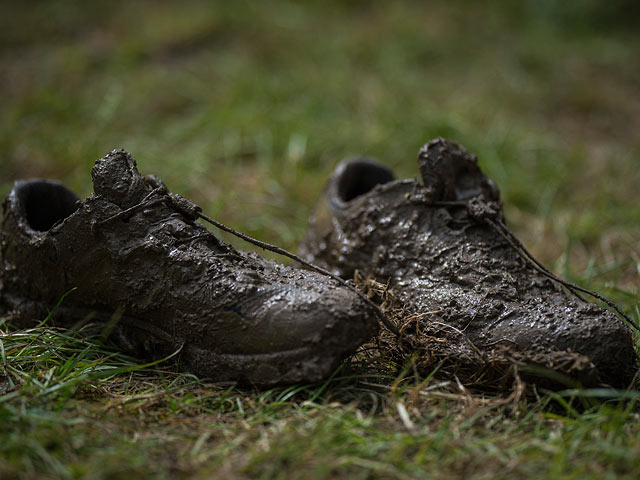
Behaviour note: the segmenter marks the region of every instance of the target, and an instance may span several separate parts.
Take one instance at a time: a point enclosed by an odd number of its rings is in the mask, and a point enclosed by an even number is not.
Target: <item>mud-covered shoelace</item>
[[[139,211],[158,204],[164,203],[190,221],[202,220],[209,223],[217,228],[233,235],[245,241],[261,248],[289,258],[316,272],[329,277],[356,294],[369,306],[373,309],[382,325],[397,336],[403,336],[398,328],[391,322],[382,309],[353,285],[329,271],[311,263],[296,255],[280,247],[256,239],[233,229],[204,214],[200,206],[180,195],[170,192],[163,184],[152,190],[138,203],[98,223],[100,225],[116,220],[129,218]]]
[[[589,295],[603,302],[637,330],[640,331],[640,326],[627,315],[617,304],[596,292],[592,291],[560,278],[545,267],[530,253],[522,243],[506,226],[500,215],[501,208],[498,203],[484,200],[480,195],[467,201],[450,201],[434,202],[433,206],[456,206],[465,207],[470,216],[475,220],[488,225],[505,240],[522,259],[543,275],[567,288],[573,294],[585,302],[579,292]]]

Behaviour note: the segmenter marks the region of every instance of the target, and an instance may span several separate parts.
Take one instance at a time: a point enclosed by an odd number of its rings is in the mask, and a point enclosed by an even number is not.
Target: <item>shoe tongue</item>
[[[466,200],[480,195],[487,200],[499,200],[499,192],[495,184],[487,178],[479,167],[475,155],[470,155],[463,147],[456,143],[441,138],[429,142],[420,151],[418,161],[424,185],[433,192],[434,200],[452,201],[459,200]]]
[[[92,170],[92,175],[95,194],[106,197],[118,205],[122,208],[127,208],[136,204],[143,199],[146,194],[151,190],[137,169],[135,160],[129,153],[122,149],[118,149],[110,152],[104,157],[97,160]]]

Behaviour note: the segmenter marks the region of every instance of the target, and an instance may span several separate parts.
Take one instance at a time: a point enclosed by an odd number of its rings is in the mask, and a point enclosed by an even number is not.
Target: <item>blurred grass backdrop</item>
[[[295,248],[314,203],[335,163],[347,155],[370,155],[390,164],[402,178],[418,175],[415,160],[418,148],[436,135],[452,138],[478,154],[482,166],[502,189],[510,223],[535,253],[562,273],[568,256],[574,275],[596,265],[615,269],[628,287],[637,285],[640,159],[640,37],[636,28],[640,14],[637,2],[582,0],[570,2],[547,0],[487,3],[467,1],[389,2],[341,1],[293,2],[107,1],[85,3],[60,1],[8,2],[0,3],[0,130],[1,194],[7,192],[13,179],[33,176],[58,177],[84,196],[91,192],[90,171],[93,160],[113,148],[124,147],[134,155],[143,173],[157,173],[173,189],[199,202],[209,214],[245,232],[289,248]]]
[[[91,192],[90,171],[94,159],[119,146],[131,151],[143,173],[157,173],[171,189],[197,201],[208,214],[243,232],[294,250],[321,189],[336,163],[347,155],[369,155],[390,164],[401,178],[417,176],[416,155],[421,144],[438,135],[454,139],[479,156],[481,166],[501,187],[509,224],[532,252],[557,272],[610,295],[635,313],[638,299],[640,195],[640,3],[632,0],[428,1],[375,2],[326,0],[305,2],[109,1],[75,2],[59,1],[0,1],[0,192],[4,197],[15,179],[35,176],[60,178],[84,197]],[[73,430],[75,438],[64,439],[72,423],[40,423],[18,408],[10,414],[9,449],[17,466],[34,475],[48,470],[54,476],[118,477],[118,462],[141,474],[197,469],[212,458],[221,460],[247,438],[258,447],[238,447],[247,458],[227,470],[238,475],[238,464],[248,476],[287,476],[287,465],[328,477],[342,473],[416,477],[433,469],[439,455],[452,455],[439,467],[446,476],[505,473],[564,475],[576,466],[596,473],[618,464],[623,474],[638,472],[637,427],[623,433],[630,410],[577,423],[552,423],[548,416],[521,432],[519,423],[481,414],[482,429],[472,422],[451,429],[445,406],[418,425],[437,448],[427,454],[397,420],[360,418],[357,407],[279,410],[296,392],[262,396],[181,390],[169,383],[162,405],[151,413],[138,406],[132,425],[104,414],[101,396],[72,408],[65,418],[97,414],[96,441],[85,423]],[[205,437],[187,420],[194,397],[200,414],[205,410],[228,426]],[[109,435],[146,445],[155,465],[129,452],[130,444]],[[321,439],[304,454],[295,449],[305,433]],[[190,443],[186,453],[163,458],[164,444],[180,445]],[[176,429],[166,419],[170,412],[186,415]],[[524,436],[521,450],[510,440],[513,429]],[[396,445],[409,445],[416,456],[404,457]],[[470,454],[462,471],[455,452]],[[72,407],[44,402],[45,411]],[[135,383],[137,391],[159,383]],[[163,432],[161,441],[151,433],[157,426]],[[366,451],[359,437],[373,441]],[[605,438],[597,437],[599,431],[616,432]],[[104,476],[93,468],[105,464]],[[250,247],[225,237],[240,248]]]

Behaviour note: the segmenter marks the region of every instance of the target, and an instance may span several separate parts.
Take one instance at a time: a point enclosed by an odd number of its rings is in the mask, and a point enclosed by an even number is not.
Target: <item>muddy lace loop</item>
[[[282,248],[256,239],[233,229],[204,214],[200,206],[180,195],[169,192],[165,186],[161,184],[144,197],[141,202],[100,222],[99,225],[119,219],[125,219],[129,218],[139,211],[160,203],[165,203],[188,220],[192,222],[200,219],[247,242],[264,249],[289,258],[316,272],[329,277],[358,295],[367,305],[373,309],[383,326],[399,337],[403,336],[396,326],[390,321],[381,308],[354,286],[338,276],[305,260],[298,256]],[[161,196],[157,198],[152,198],[157,195]]]
[[[202,209],[196,204],[180,195],[167,191],[166,187],[162,186],[154,189],[148,194],[138,203],[118,213],[99,222],[97,225],[102,225],[117,220],[127,220],[140,211],[159,204],[164,203],[168,205],[179,214],[191,222],[197,220]],[[156,199],[152,197],[159,195]]]
[[[501,211],[500,204],[494,201],[485,201],[481,196],[477,196],[470,199],[465,205],[468,212],[474,219],[481,221],[489,219],[490,220],[500,220]]]
[[[198,219],[202,210],[200,206],[180,195],[169,192],[167,194],[169,198],[168,199],[171,206],[175,210],[190,220],[194,221]]]
[[[157,194],[163,195],[167,193],[165,187],[157,187],[148,194],[138,203],[120,212],[97,223],[98,226],[120,219],[126,221],[139,211],[164,202],[167,200],[162,196],[158,198],[151,198]]]
[[[560,278],[549,270],[536,259],[505,225],[500,213],[499,203],[484,200],[480,195],[469,200],[465,206],[470,216],[477,221],[488,225],[506,241],[522,259],[545,276],[567,288],[574,295],[584,301],[584,299],[578,292],[586,294],[603,302],[636,329],[640,331],[640,326],[621,310],[619,306],[605,297],[597,293]]]

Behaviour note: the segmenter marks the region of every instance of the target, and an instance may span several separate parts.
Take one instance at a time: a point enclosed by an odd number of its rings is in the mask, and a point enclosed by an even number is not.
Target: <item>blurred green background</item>
[[[559,274],[612,297],[638,321],[640,254],[640,2],[636,0],[352,1],[145,1],[0,1],[0,195],[4,197],[15,179],[35,176],[59,178],[83,196],[90,194],[92,162],[113,148],[127,148],[137,160],[141,173],[157,173],[171,189],[197,201],[209,215],[243,232],[294,250],[323,187],[337,162],[349,155],[369,155],[387,163],[402,177],[417,176],[416,154],[421,145],[435,136],[451,137],[479,156],[480,164],[502,190],[508,224],[537,257]],[[69,338],[65,332],[46,330],[22,337],[12,334],[2,340],[0,374],[0,477],[9,478],[427,478],[639,478],[637,401],[606,404],[581,415],[560,396],[556,408],[547,407],[550,397],[535,403],[496,403],[438,383],[403,372],[395,379],[338,373],[332,382],[256,393],[205,384],[189,375],[144,369],[85,340]],[[87,377],[112,368],[124,373],[110,377]],[[7,393],[7,378],[22,386]],[[223,235],[242,249],[250,246]],[[410,418],[401,422],[400,404]]]
[[[501,187],[509,223],[530,249],[558,273],[601,286],[626,288],[629,303],[636,301],[639,262],[640,66],[640,2],[582,0],[373,2],[337,0],[302,2],[109,1],[84,2],[46,1],[0,3],[0,194],[7,194],[14,179],[35,176],[59,178],[83,196],[91,193],[90,170],[94,160],[114,148],[124,147],[134,155],[142,173],[156,173],[174,190],[197,201],[210,216],[261,239],[295,250],[315,202],[335,164],[347,155],[369,155],[390,164],[401,178],[417,176],[416,155],[421,144],[438,135],[454,139],[479,156],[481,166]]]

